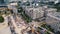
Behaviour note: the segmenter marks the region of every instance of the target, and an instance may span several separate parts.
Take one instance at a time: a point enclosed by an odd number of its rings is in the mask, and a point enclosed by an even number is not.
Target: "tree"
[[[44,33],[47,34],[51,34],[48,32]]]
[[[0,18],[0,23],[4,22],[4,19],[1,15]]]

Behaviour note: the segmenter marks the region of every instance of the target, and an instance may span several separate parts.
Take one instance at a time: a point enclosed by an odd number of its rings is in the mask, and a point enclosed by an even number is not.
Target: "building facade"
[[[13,3],[8,4],[8,9],[12,10],[14,14],[15,12],[17,15],[18,11],[18,10],[16,6],[17,6],[17,3],[15,2]]]
[[[30,17],[33,19],[39,18],[43,17],[44,11],[43,12],[42,7],[35,7],[37,8],[33,7],[26,7],[25,9],[25,13]]]
[[[47,16],[48,13],[54,13],[58,10],[53,8],[49,8],[46,6],[47,7],[44,6],[40,7],[42,6],[38,7],[40,6],[34,7],[36,6],[29,7],[31,6],[25,6],[25,8],[24,9],[26,14],[33,19],[45,17],[43,16]]]

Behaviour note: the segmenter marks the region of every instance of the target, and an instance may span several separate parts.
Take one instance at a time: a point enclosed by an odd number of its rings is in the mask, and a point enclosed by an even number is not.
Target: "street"
[[[16,34],[17,33],[21,34],[21,30],[25,29],[26,27],[27,29],[27,23],[26,25],[22,19],[20,19],[22,18],[15,15],[11,15],[9,16],[8,17],[8,24],[10,27],[12,34]]]

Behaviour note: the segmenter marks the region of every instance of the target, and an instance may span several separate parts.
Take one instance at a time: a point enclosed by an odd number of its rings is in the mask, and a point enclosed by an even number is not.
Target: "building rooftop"
[[[35,11],[36,10],[40,10],[41,9],[42,11],[42,7],[28,7],[27,5],[26,10],[30,11],[28,10],[32,10]]]
[[[52,13],[48,14],[47,15],[56,19],[60,20],[60,12],[57,12],[53,14]]]
[[[60,11],[59,13],[55,13],[54,15],[59,18],[60,18]]]
[[[48,8],[47,11],[57,10],[58,9],[52,8]]]

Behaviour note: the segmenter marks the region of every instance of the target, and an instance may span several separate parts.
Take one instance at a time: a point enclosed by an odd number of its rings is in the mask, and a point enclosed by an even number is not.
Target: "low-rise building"
[[[51,14],[52,13],[48,14],[47,13],[46,22],[47,24],[51,26],[54,30],[56,33],[56,31],[60,31],[60,13],[56,13],[58,12]]]

